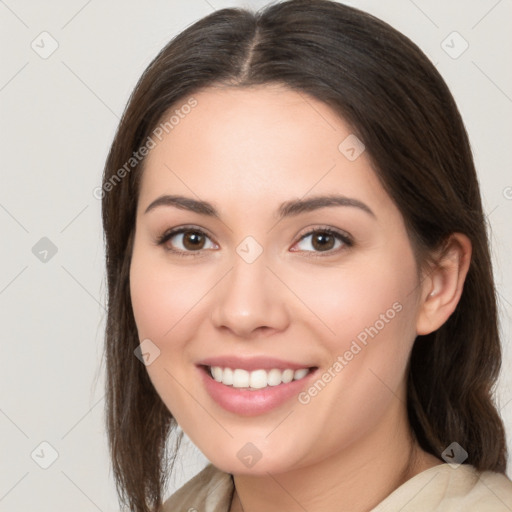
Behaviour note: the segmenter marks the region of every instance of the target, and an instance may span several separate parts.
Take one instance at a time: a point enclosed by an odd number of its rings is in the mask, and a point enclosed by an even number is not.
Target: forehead
[[[370,161],[364,151],[357,157],[363,146],[359,146],[350,126],[326,104],[304,93],[295,91],[279,85],[266,85],[249,88],[211,87],[177,103],[163,118],[164,123],[173,116],[173,123],[169,123],[159,138],[153,137],[156,144],[146,158],[141,185],[139,202],[143,207],[158,194],[167,193],[193,194],[216,203],[243,202],[246,207],[262,205],[274,200],[278,202],[312,193],[342,193],[384,205],[389,200],[371,167]],[[194,105],[191,109],[184,105]]]

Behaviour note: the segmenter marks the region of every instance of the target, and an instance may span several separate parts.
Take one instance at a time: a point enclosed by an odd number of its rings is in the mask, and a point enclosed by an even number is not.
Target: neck
[[[367,512],[376,506],[398,487],[417,474],[431,467],[440,464],[440,460],[421,450],[411,434],[406,416],[404,413],[399,421],[390,421],[353,443],[348,447],[314,464],[291,470],[285,473],[258,475],[234,475],[235,493],[234,491],[230,512],[253,512],[261,510],[268,512],[275,512],[285,510],[289,512],[314,512],[328,510],[359,512]]]

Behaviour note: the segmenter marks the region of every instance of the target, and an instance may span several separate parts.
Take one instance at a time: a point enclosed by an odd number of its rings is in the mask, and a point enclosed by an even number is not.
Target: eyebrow
[[[341,206],[358,208],[375,218],[376,216],[372,210],[364,203],[359,200],[341,195],[324,195],[322,196],[316,196],[305,199],[297,199],[286,201],[279,206],[277,213],[279,218],[294,216],[326,207],[335,206]],[[162,195],[153,201],[146,209],[144,214],[160,206],[170,206],[208,216],[220,218],[218,211],[212,204],[206,201],[198,200],[179,195]]]

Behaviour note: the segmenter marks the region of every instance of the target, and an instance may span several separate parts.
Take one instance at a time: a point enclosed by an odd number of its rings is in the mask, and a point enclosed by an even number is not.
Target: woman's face
[[[139,196],[130,280],[131,298],[140,341],[149,356],[147,370],[156,390],[188,436],[215,466],[232,473],[280,472],[312,464],[373,440],[383,444],[405,418],[405,370],[415,336],[421,290],[415,260],[401,214],[382,187],[363,149],[347,124],[322,102],[282,87],[266,85],[250,89],[210,88],[194,95],[193,108],[182,108],[169,129],[161,134],[146,160]],[[214,366],[217,380],[210,376],[208,366]],[[173,228],[184,231],[167,236]]]

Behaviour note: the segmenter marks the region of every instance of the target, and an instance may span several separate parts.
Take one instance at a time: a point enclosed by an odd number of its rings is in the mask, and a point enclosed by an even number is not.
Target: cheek
[[[341,439],[348,444],[375,427],[392,411],[396,411],[402,397],[407,362],[415,335],[415,312],[413,291],[416,281],[415,263],[402,260],[400,273],[385,265],[376,268],[366,265],[357,272],[353,268],[348,272],[331,272],[331,279],[323,278],[317,273],[316,277],[302,281],[300,293],[308,293],[310,309],[316,312],[323,322],[312,316],[310,325],[326,350],[327,358],[316,382],[298,398],[311,423],[312,431],[324,431],[322,444],[333,448],[340,445]]]
[[[143,245],[135,242],[130,269],[130,290],[133,312],[140,342],[148,339],[158,347],[159,355],[146,369],[155,388],[170,410],[178,416],[181,411],[190,409],[190,398],[182,386],[189,378],[194,359],[190,352],[198,335],[199,330],[209,317],[210,294],[224,271],[205,266],[192,269],[189,265],[171,264],[163,251],[148,250]]]
[[[139,250],[135,246],[130,269],[130,286],[131,300],[135,319],[140,339],[148,338],[154,340],[160,346],[164,340],[179,340],[183,338],[183,334],[176,336],[176,332],[182,330],[187,324],[195,306],[208,289],[208,282],[201,274],[177,265],[170,266],[164,257]]]
[[[288,275],[288,280],[294,283],[294,291],[307,307],[304,311],[317,331],[328,344],[332,353],[348,350],[352,340],[358,340],[363,344],[376,336],[385,337],[384,333],[398,333],[404,330],[409,331],[414,325],[415,311],[411,303],[415,296],[414,291],[417,281],[415,264],[413,260],[408,258],[396,259],[391,254],[387,262],[380,256],[378,266],[373,261],[367,260],[336,268],[323,268]]]
[[[158,347],[159,355],[146,368],[149,377],[157,392],[178,422],[183,423],[180,412],[186,411],[191,402],[181,384],[186,381],[185,369],[190,367],[187,358],[187,342],[193,335],[193,317],[197,313],[194,307],[205,293],[205,289],[199,289],[200,277],[176,266],[171,270],[165,258],[155,257],[155,253],[139,249],[135,244],[130,269],[130,290],[133,312],[140,342],[148,339]]]
[[[297,295],[304,297],[311,311],[309,327],[321,342],[328,356],[323,365],[331,372],[322,378],[328,388],[332,386],[333,393],[326,392],[324,397],[331,405],[344,403],[344,407],[335,410],[362,411],[362,403],[367,404],[363,407],[370,416],[381,409],[379,401],[393,396],[389,389],[398,390],[402,385],[408,358],[415,336],[416,309],[415,304],[417,280],[415,260],[410,253],[400,255],[390,252],[385,258],[380,255],[378,265],[369,260],[337,269],[326,269],[322,272],[316,271],[313,276],[306,273],[297,283]]]

